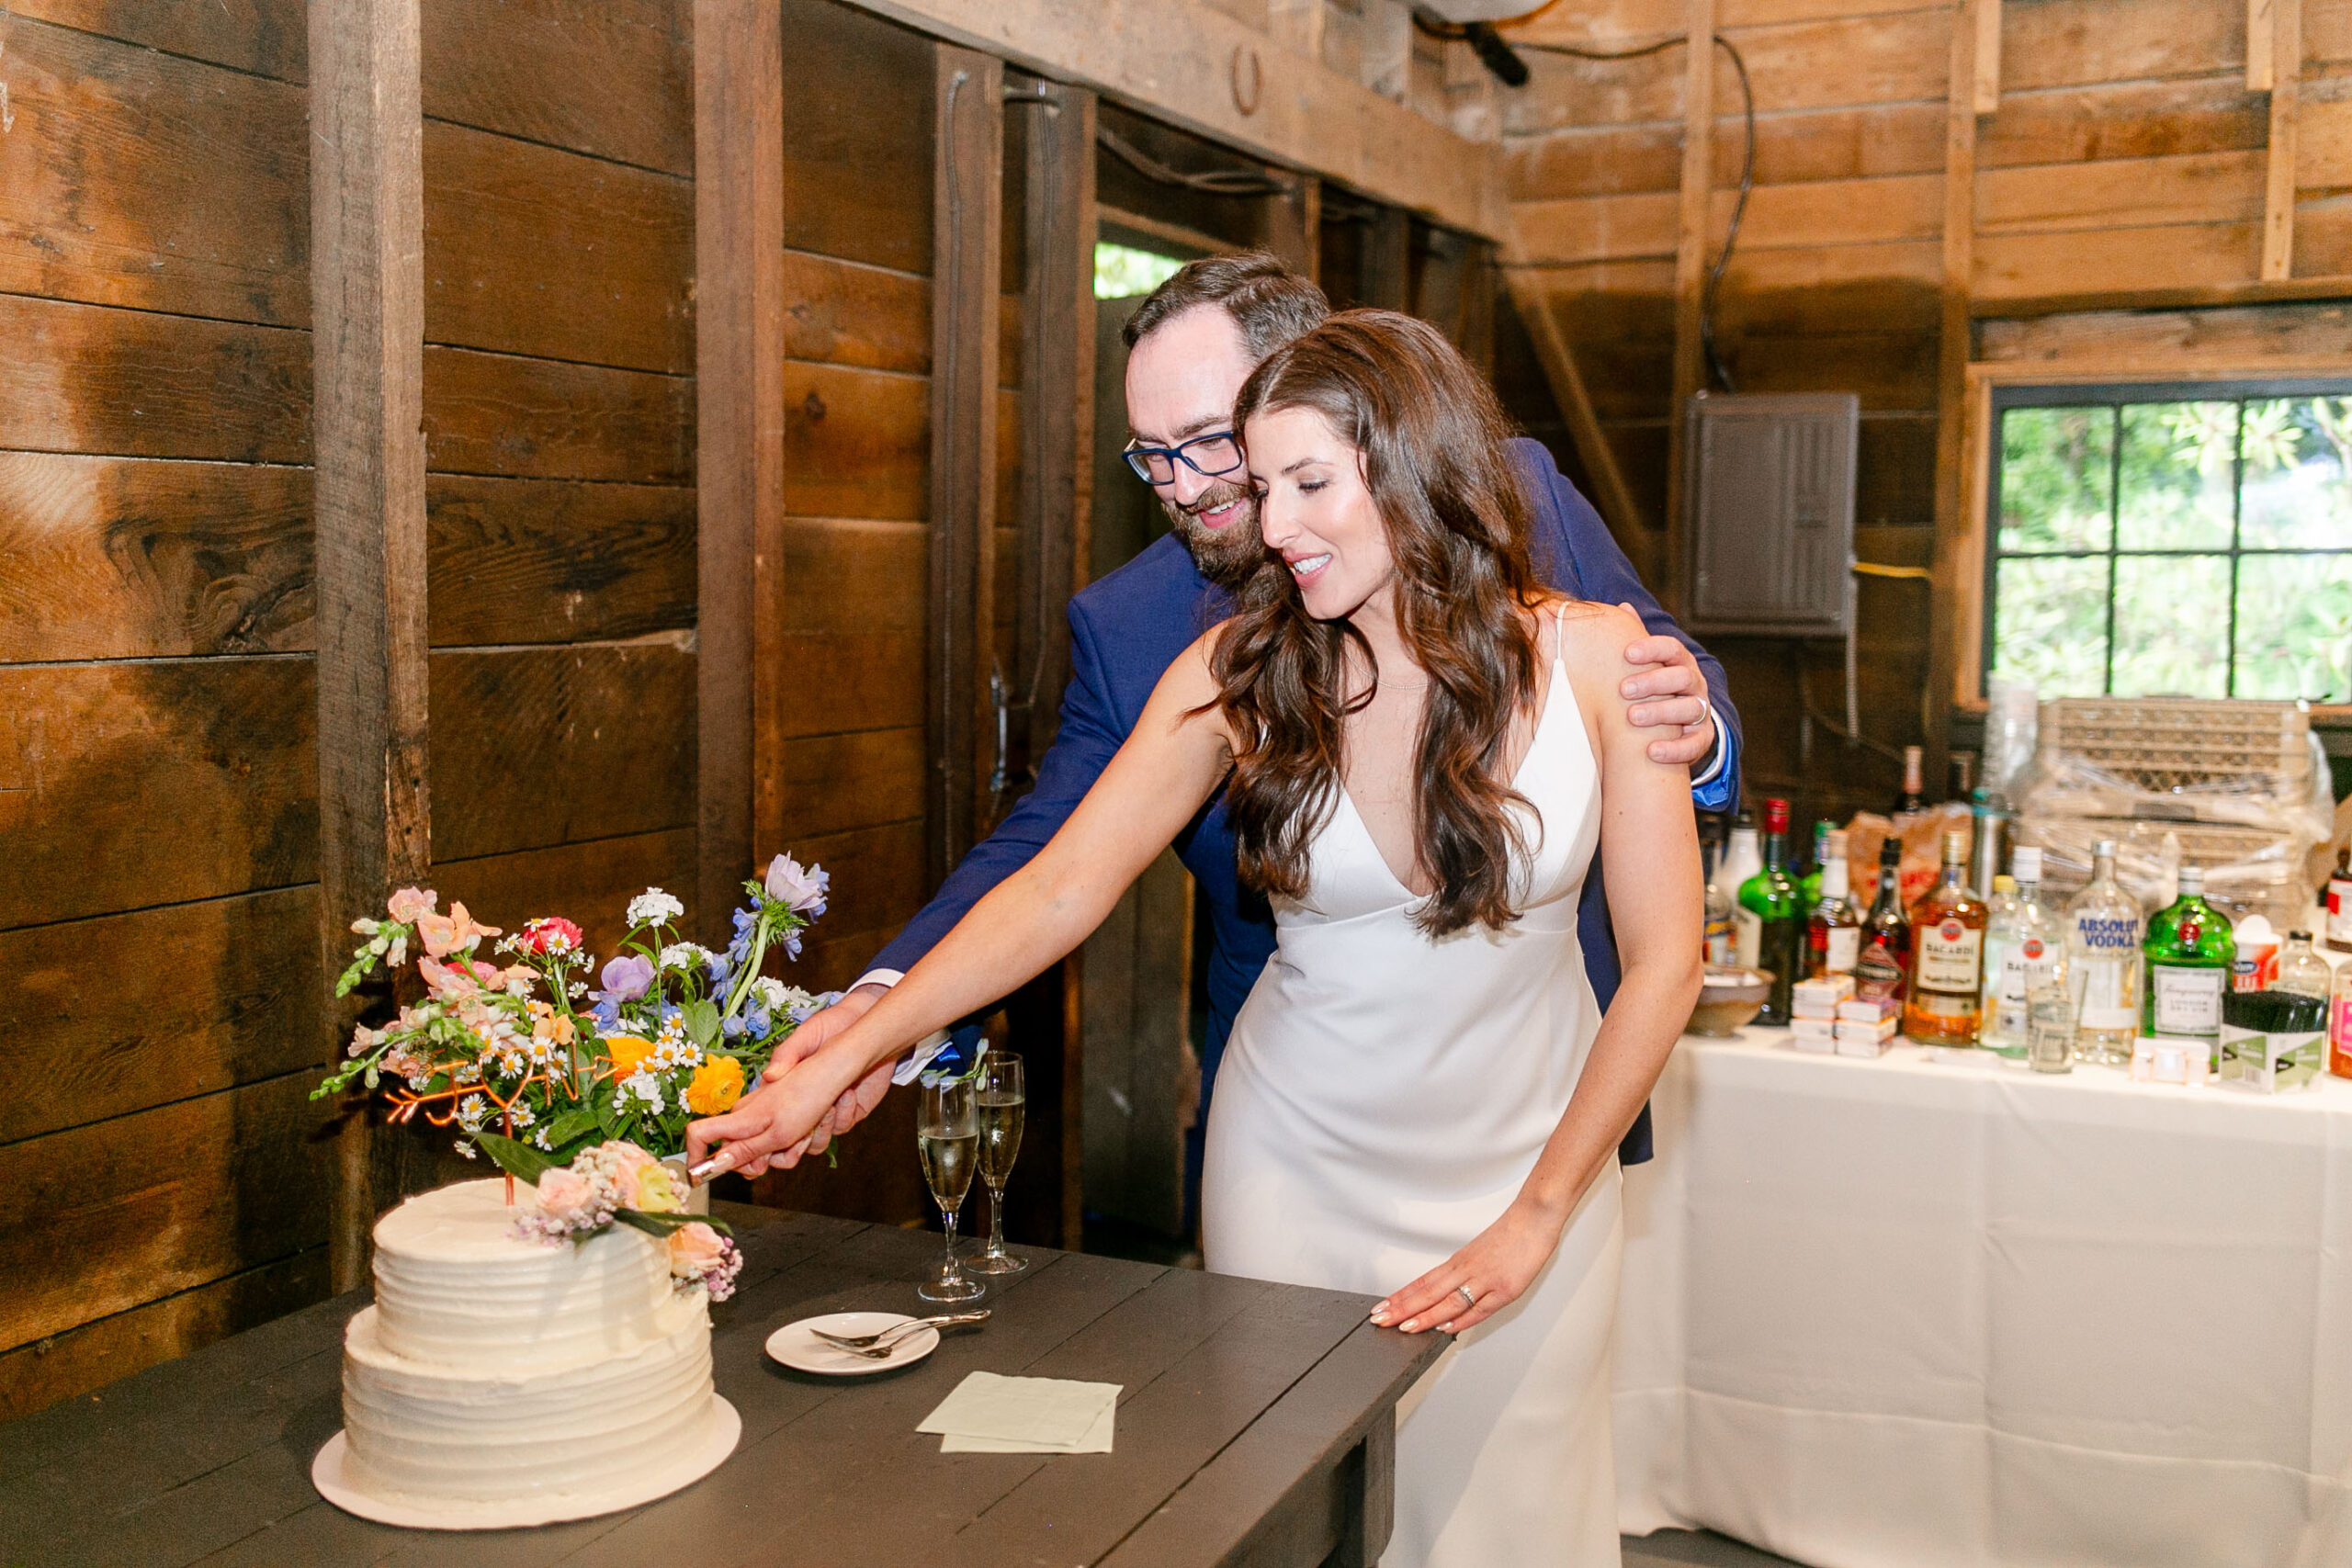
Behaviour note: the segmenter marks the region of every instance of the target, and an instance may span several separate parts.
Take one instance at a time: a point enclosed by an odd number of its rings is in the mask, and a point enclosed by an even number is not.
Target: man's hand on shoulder
[[[1643,668],[1622,682],[1621,694],[1629,703],[1628,721],[1637,728],[1654,728],[1663,732],[1648,743],[1647,755],[1656,762],[1700,767],[1713,754],[1717,742],[1705,679],[1689,648],[1674,637],[1653,635],[1636,638],[1625,649],[1625,662]]]

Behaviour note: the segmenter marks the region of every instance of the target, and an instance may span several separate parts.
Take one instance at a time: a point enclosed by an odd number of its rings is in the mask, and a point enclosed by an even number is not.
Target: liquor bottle
[[[2108,1065],[2128,1064],[2141,1005],[2143,969],[2143,921],[2138,901],[2121,886],[2115,874],[2116,845],[2111,840],[2095,843],[2093,879],[2068,905],[2064,915],[2071,976],[2078,1008],[2075,1055],[2079,1060]]]
[[[1742,887],[1763,865],[1754,814],[1743,809],[1735,819],[1726,848],[1716,868],[1715,885],[1725,895],[1726,916],[1733,923],[1733,963],[1751,969],[1758,966],[1758,956],[1755,947],[1747,942],[1738,918],[1737,896]]]
[[[2352,1080],[2352,962],[2335,969],[2328,1014],[2327,1068],[2334,1075]]]
[[[1860,957],[1861,921],[1849,897],[1846,834],[1832,830],[1825,838],[1819,897],[1810,908],[1807,923],[1808,976],[1853,973]]]
[[[1909,922],[1900,897],[1901,839],[1892,834],[1882,840],[1877,888],[1874,900],[1861,926],[1855,972],[1858,998],[1889,1000],[1900,1005],[1906,990],[1910,947]]]
[[[1971,793],[1972,846],[1971,871],[1968,886],[1981,897],[1988,894],[2003,859],[2007,817],[2006,797],[1997,791],[1981,787]]]
[[[2336,870],[2330,876],[2323,900],[2325,915],[2324,936],[2326,945],[2336,952],[2352,953],[2352,852],[2339,852]]]
[[[2278,972],[2273,988],[2322,998],[2331,995],[2333,987],[2333,969],[2312,948],[2312,932],[2298,930],[2290,932],[2285,945],[2278,956]]]
[[[1785,1025],[1791,1018],[1791,995],[1804,954],[1804,911],[1799,908],[1797,886],[1785,868],[1789,806],[1785,800],[1775,798],[1766,802],[1763,866],[1739,888],[1737,919],[1742,956],[1752,951],[1756,956],[1750,966],[1767,970],[1772,976],[1767,999],[1757,1021],[1767,1025]]]
[[[1923,780],[1923,747],[1908,746],[1904,749],[1904,785],[1894,807],[1896,814],[1915,812],[1924,808]]]
[[[2042,852],[2038,847],[2021,846],[2013,851],[2011,877],[2012,891],[2006,904],[1996,904],[1989,915],[1985,947],[1984,1010],[1980,1021],[1980,1043],[2007,1058],[2023,1062],[2029,1055],[2029,996],[2060,963],[2064,943],[2060,919],[2041,899]]]
[[[1967,887],[1969,833],[1955,829],[1944,834],[1940,879],[1910,910],[1912,964],[1903,1032],[1920,1044],[1973,1046],[1977,1037],[1984,936],[1988,916],[1987,906]]]
[[[1738,958],[1734,919],[1734,903],[1719,874],[1708,882],[1705,890],[1704,963],[1709,966],[1721,968],[1733,966]],[[1718,857],[1718,874],[1720,870],[1722,857]]]
[[[1819,903],[1822,896],[1823,871],[1828,852],[1829,837],[1835,826],[1827,820],[1819,820],[1815,823],[1813,833],[1813,854],[1811,863],[1799,879],[1801,907],[1809,912]]]
[[[2054,942],[2051,964],[2027,995],[2027,1063],[2034,1071],[2055,1074],[2072,1072],[2078,1022],[2064,944]]]
[[[2234,949],[2231,920],[2204,899],[2202,868],[2183,865],[2179,874],[2179,898],[2150,918],[2143,945],[2149,981],[2142,1015],[2142,1032],[2150,1036],[2200,1039],[2208,1043],[2209,1076],[2218,1079],[2222,996],[2227,989]]]

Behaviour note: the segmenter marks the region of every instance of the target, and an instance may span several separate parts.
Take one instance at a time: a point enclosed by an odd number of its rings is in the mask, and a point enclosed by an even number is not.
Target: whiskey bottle
[[[1900,895],[1901,839],[1891,833],[1882,841],[1877,887],[1872,904],[1862,923],[1855,971],[1857,997],[1863,999],[1886,1000],[1901,1005],[1906,989],[1910,948],[1909,923]]]
[[[1944,834],[1939,880],[1910,910],[1912,964],[1903,1032],[1920,1044],[1972,1046],[1977,1040],[1982,957],[1988,907],[1967,887],[1970,834],[1957,829]]]

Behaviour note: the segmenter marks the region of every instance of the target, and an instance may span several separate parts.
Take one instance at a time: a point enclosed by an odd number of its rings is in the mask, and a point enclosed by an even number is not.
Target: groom
[[[1144,301],[1125,326],[1129,467],[1153,490],[1175,531],[1071,599],[1071,671],[1057,737],[1039,766],[1037,783],[842,999],[793,1032],[764,1075],[772,1082],[863,1014],[989,891],[1038,852],[1074,809],[1129,733],[1161,675],[1201,632],[1230,614],[1229,591],[1262,561],[1264,549],[1229,424],[1238,390],[1260,361],[1319,324],[1329,310],[1321,290],[1267,254],[1211,257],[1186,265]],[[1627,604],[1652,633],[1628,647],[1627,662],[1650,667],[1623,683],[1634,726],[1656,728],[1652,760],[1693,766],[1693,800],[1705,809],[1727,809],[1736,796],[1738,730],[1721,667],[1680,630],[1644,587],[1596,513],[1534,441],[1516,440],[1510,451],[1532,502],[1534,563],[1544,581],[1582,599]],[[1240,886],[1221,797],[1205,807],[1174,845],[1208,904],[1212,933],[1201,1107],[1186,1147],[1187,1212],[1193,1211],[1209,1095],[1233,1020],[1276,943],[1266,901]],[[1578,920],[1588,975],[1603,1010],[1616,991],[1620,971],[1599,875],[1586,884]],[[707,1129],[718,1138],[749,1141],[732,1166],[749,1175],[798,1156],[773,1141],[756,1093]],[[842,1099],[806,1145],[814,1153],[877,1104],[892,1076],[881,1067]],[[1626,1164],[1651,1156],[1646,1109],[1621,1150]],[[904,1083],[929,1056],[921,1051],[898,1066]]]

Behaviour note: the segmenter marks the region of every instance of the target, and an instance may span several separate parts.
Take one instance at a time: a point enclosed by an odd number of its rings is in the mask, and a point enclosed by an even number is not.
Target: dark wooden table
[[[342,1325],[368,1298],[354,1292],[0,1428],[0,1567],[401,1564],[881,1568],[983,1565],[1371,1564],[1390,1533],[1394,1404],[1445,1347],[1442,1336],[1407,1337],[1368,1325],[1369,1298],[1032,1248],[1033,1269],[990,1291],[995,1317],[980,1330],[951,1334],[929,1359],[905,1371],[842,1381],[796,1373],[765,1359],[762,1344],[775,1326],[815,1313],[862,1308],[920,1311],[910,1285],[936,1262],[939,1235],[727,1204],[747,1255],[739,1295],[714,1310],[716,1380],[744,1422],[739,1449],[712,1476],[649,1507],[575,1523],[502,1532],[410,1532],[355,1519],[320,1500],[308,1481],[312,1454],[339,1427]],[[914,1426],[971,1370],[1123,1383],[1114,1454],[1084,1456],[945,1455]],[[546,1463],[562,1466],[563,1433],[548,1433]]]

